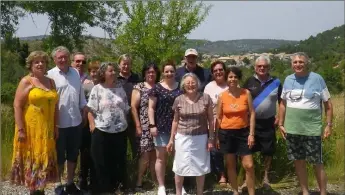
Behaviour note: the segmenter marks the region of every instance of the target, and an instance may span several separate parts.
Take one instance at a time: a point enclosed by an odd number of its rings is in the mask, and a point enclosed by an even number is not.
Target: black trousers
[[[96,177],[96,184],[94,188],[93,186],[93,191],[97,193],[114,193],[115,190],[121,186],[119,185],[125,185],[126,173],[126,159],[127,147],[126,132],[114,133],[108,133],[101,131],[96,128],[92,134],[91,153],[95,169]]]
[[[90,182],[90,186],[92,186],[95,182],[95,172],[94,167],[91,156],[91,134],[88,123],[83,129],[82,127],[82,137],[80,151],[80,167],[79,178],[81,182],[85,182],[87,184],[88,178],[89,176]]]

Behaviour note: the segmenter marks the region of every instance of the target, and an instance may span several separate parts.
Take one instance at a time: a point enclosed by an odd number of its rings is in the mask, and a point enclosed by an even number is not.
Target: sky
[[[201,24],[188,35],[188,39],[204,39],[212,41],[244,39],[273,39],[296,40],[303,40],[322,32],[344,24],[344,1],[265,1],[205,1],[205,5],[213,5],[209,14]],[[19,37],[33,36],[49,34],[50,30],[48,17],[44,15],[31,15],[20,20],[16,35]],[[104,37],[105,35],[103,30],[99,28],[88,28],[85,34],[89,34],[99,37]]]

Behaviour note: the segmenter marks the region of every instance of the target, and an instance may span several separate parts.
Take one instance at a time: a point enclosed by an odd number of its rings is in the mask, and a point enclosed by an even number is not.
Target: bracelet
[[[18,132],[24,132],[24,128],[20,128],[19,127]]]

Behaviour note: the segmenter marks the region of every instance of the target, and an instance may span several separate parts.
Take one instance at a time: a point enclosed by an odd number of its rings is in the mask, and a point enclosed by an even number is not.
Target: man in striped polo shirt
[[[282,94],[282,100],[279,111],[280,113],[279,127],[282,135],[286,140],[287,144],[287,152],[289,160],[294,161],[295,169],[303,195],[309,195],[306,161],[314,165],[315,174],[318,182],[321,195],[327,195],[326,187],[327,181],[322,158],[322,139],[330,136],[332,128],[333,109],[328,89],[324,80],[319,74],[308,71],[308,65],[309,57],[304,53],[300,52],[292,55],[292,67],[294,74],[287,76],[284,82]],[[327,124],[322,132],[322,104],[325,108]]]
[[[269,57],[265,56],[261,56],[256,59],[254,67],[256,73],[246,81],[243,87],[248,89],[251,93],[253,100],[253,106],[255,110],[256,117],[255,130],[255,145],[253,148],[253,152],[258,152],[259,150],[264,157],[264,162],[265,168],[263,182],[264,180],[264,185],[269,186],[268,173],[271,165],[272,157],[274,153],[275,149],[275,144],[276,140],[275,133],[276,126],[278,123],[278,117],[276,117],[276,111],[277,103],[281,102],[280,96],[282,91],[282,87],[279,79],[270,75],[269,71],[271,63]]]

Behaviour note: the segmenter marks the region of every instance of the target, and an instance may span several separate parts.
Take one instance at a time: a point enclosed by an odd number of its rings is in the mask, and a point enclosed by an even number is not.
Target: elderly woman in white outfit
[[[188,73],[181,79],[181,89],[183,94],[177,97],[173,105],[174,112],[174,116],[169,144],[166,146],[169,152],[173,152],[173,144],[175,147],[175,154],[173,168],[175,175],[176,194],[181,195],[183,181],[185,176],[196,176],[197,190],[197,195],[203,194],[205,175],[210,172],[210,150],[213,146],[214,138],[214,133],[213,108],[212,101],[209,95],[197,91],[200,86],[200,82],[196,75],[192,73]]]

